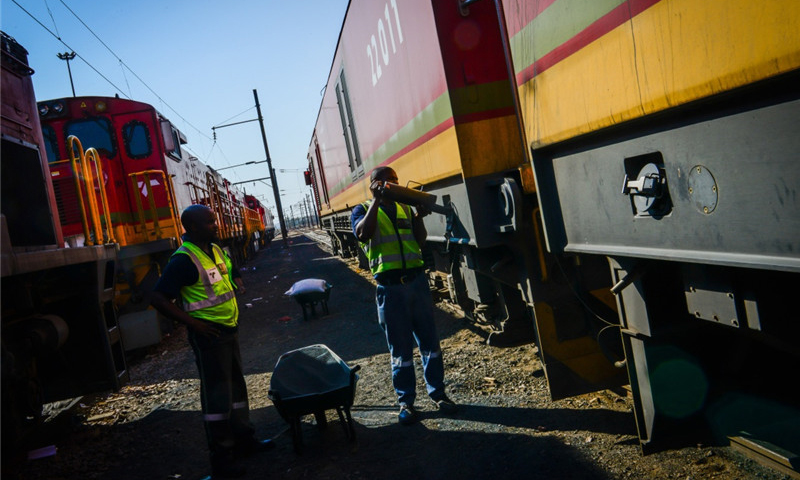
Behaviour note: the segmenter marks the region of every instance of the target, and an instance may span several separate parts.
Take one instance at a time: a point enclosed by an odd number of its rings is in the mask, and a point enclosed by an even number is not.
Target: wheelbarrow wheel
[[[326,429],[328,425],[326,415],[324,410],[322,410],[314,413],[315,418],[319,429],[322,430]]]

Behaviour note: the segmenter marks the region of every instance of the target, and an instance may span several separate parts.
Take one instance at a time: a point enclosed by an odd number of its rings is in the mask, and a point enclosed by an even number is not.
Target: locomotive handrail
[[[153,219],[153,228],[155,232],[156,239],[162,239],[163,235],[162,228],[160,224],[153,191],[150,179],[152,174],[161,176],[162,181],[167,192],[167,202],[170,215],[170,220],[177,238],[180,238],[180,232],[173,200],[174,196],[174,190],[172,186],[171,179],[163,170],[145,170],[131,173],[127,176],[131,179],[133,190],[138,192],[138,177],[143,176],[143,186],[146,191],[145,195],[148,199],[148,204],[151,218]],[[140,195],[135,196],[142,231],[146,234],[148,230],[147,225],[146,215]]]
[[[109,243],[114,243],[110,219],[110,215],[105,187],[103,183],[103,172],[99,154],[94,148],[84,151],[82,144],[76,136],[70,135],[67,140],[76,191],[78,199],[81,219],[86,245],[101,245],[106,238]],[[94,160],[101,200],[105,218],[106,234],[104,238],[96,196],[93,192],[94,177],[91,169],[88,164],[90,158]],[[81,183],[81,178],[85,185],[87,198],[94,232],[90,231],[87,215],[87,210]],[[91,233],[95,233],[92,241]]]
[[[104,181],[105,178],[100,155],[96,148],[92,147],[85,152],[86,159],[89,160],[90,158],[94,160],[96,177],[100,194],[105,220],[107,240],[110,243],[116,243],[116,240],[112,226],[107,193]]]
[[[206,172],[206,183],[209,189],[203,189],[202,187],[194,186],[196,190],[202,190],[208,197],[209,201],[209,205],[217,216],[220,233],[220,238],[231,238],[246,234],[246,220],[245,216],[237,205],[226,196],[224,198],[219,186],[211,172]]]
[[[191,191],[191,203],[204,205],[211,208],[216,218],[219,229],[219,239],[226,241],[234,241],[228,246],[232,248],[241,249],[242,258],[246,258],[249,241],[255,232],[263,232],[266,227],[257,210],[251,208],[237,200],[230,191],[222,191],[221,185],[217,181],[212,172],[206,172],[205,185],[199,185],[193,182],[184,183]]]
[[[176,238],[179,246],[182,244],[181,225],[178,219],[179,217],[177,206],[177,201],[173,201],[177,198],[175,192],[174,184],[171,175],[166,175],[168,191],[168,202],[172,219],[174,230],[175,228]]]
[[[225,220],[224,211],[223,213],[221,196],[219,191],[217,183],[210,172],[206,172],[206,184],[210,187],[207,191],[209,195],[210,206],[214,211],[217,217],[219,230],[221,238],[230,238],[230,229],[228,224]]]
[[[73,173],[73,178],[75,186],[82,226],[86,244],[89,244],[90,240],[90,234],[88,224],[85,213],[85,204],[83,196],[81,184],[79,176],[80,172],[77,165],[74,150],[74,143],[77,142],[80,150],[80,157],[83,157],[83,149],[79,140],[74,136],[68,136],[68,148],[70,156],[70,162]]]

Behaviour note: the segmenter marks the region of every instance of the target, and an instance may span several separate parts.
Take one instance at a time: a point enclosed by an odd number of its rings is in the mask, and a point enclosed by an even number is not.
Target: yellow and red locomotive
[[[630,385],[642,447],[647,451],[704,437],[724,443],[729,437],[750,436],[790,450],[798,445],[797,431],[779,425],[800,425],[800,409],[782,372],[800,367],[799,324],[788,303],[800,279],[800,216],[795,192],[800,188],[800,165],[795,160],[800,132],[800,5],[795,2],[694,2],[686,0],[538,0],[350,1],[307,156],[322,225],[340,255],[361,255],[348,218],[352,207],[369,199],[369,172],[378,165],[391,165],[402,179],[432,195],[449,214],[426,216],[428,265],[432,283],[477,322],[494,325],[487,342],[499,346],[529,341],[534,333],[553,399],[606,387]]]

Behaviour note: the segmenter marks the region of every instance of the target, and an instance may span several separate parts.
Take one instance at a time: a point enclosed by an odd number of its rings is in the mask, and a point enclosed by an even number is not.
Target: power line
[[[67,43],[54,33],[38,19],[19,4],[16,0],[11,1],[16,5],[35,21],[37,23],[72,52],[76,51],[71,47]],[[121,92],[125,95],[124,91],[116,85],[98,70],[89,62],[79,54],[75,55],[83,61],[102,78],[117,90]],[[126,95],[126,98],[131,98]]]
[[[63,0],[59,0],[64,6],[109,52],[126,68],[154,95],[165,105],[188,125],[195,129],[199,133],[211,139],[187,120],[178,112],[173,108],[159,95],[134,71],[87,25]]]
[[[205,138],[212,141],[212,139],[188,121],[165,101],[145,82],[106,44],[99,37],[70,7],[60,0],[63,5],[76,17],[84,27],[92,33],[95,37],[118,61],[120,65],[125,67],[161,101],[165,105],[187,124]],[[62,39],[59,34],[55,33],[42,22],[34,15],[19,4],[17,0],[11,0],[14,4],[52,36],[72,52],[76,51]],[[96,73],[124,97],[128,99],[132,99],[125,91],[104,75],[85,58],[76,52],[75,56],[80,59]],[[214,140],[208,154],[208,161],[210,161],[210,157],[216,146],[226,163],[231,164],[221,147],[217,146],[217,142]],[[56,23],[48,4],[45,2],[48,11],[56,29],[57,29]],[[255,107],[249,107],[249,108],[231,118],[237,117],[251,110],[255,109]],[[196,157],[199,156],[187,147],[183,147]],[[130,94],[130,87],[128,84],[128,90]],[[127,77],[125,79],[127,85]]]
[[[113,52],[85,22],[68,6],[61,0],[62,3],[95,38],[126,68],[155,96],[168,108],[180,118],[189,126],[205,138],[211,140],[210,137],[183,117],[180,113],[171,106],[145,82],[118,56]],[[10,0],[44,29],[66,47],[75,52],[75,50],[70,46],[58,35],[51,30],[38,19],[15,0]],[[87,60],[81,55],[76,53],[76,56],[80,59],[111,86],[126,98],[131,99],[131,97],[121,88],[104,75]]]
[[[45,5],[48,13],[52,21],[57,34],[59,34],[57,24],[47,1],[45,0]]]

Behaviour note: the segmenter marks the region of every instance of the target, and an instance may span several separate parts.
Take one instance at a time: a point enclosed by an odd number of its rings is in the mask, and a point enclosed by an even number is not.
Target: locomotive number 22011
[[[370,61],[372,84],[374,87],[382,76],[382,66],[388,66],[390,61],[389,42],[391,45],[391,54],[395,54],[397,50],[397,45],[403,43],[403,35],[396,0],[392,0],[385,5],[384,14],[384,18],[379,18],[377,22],[377,40],[375,34],[371,35],[370,41],[365,48]],[[394,23],[391,17],[392,12],[394,17]],[[389,41],[387,44],[387,28]]]

